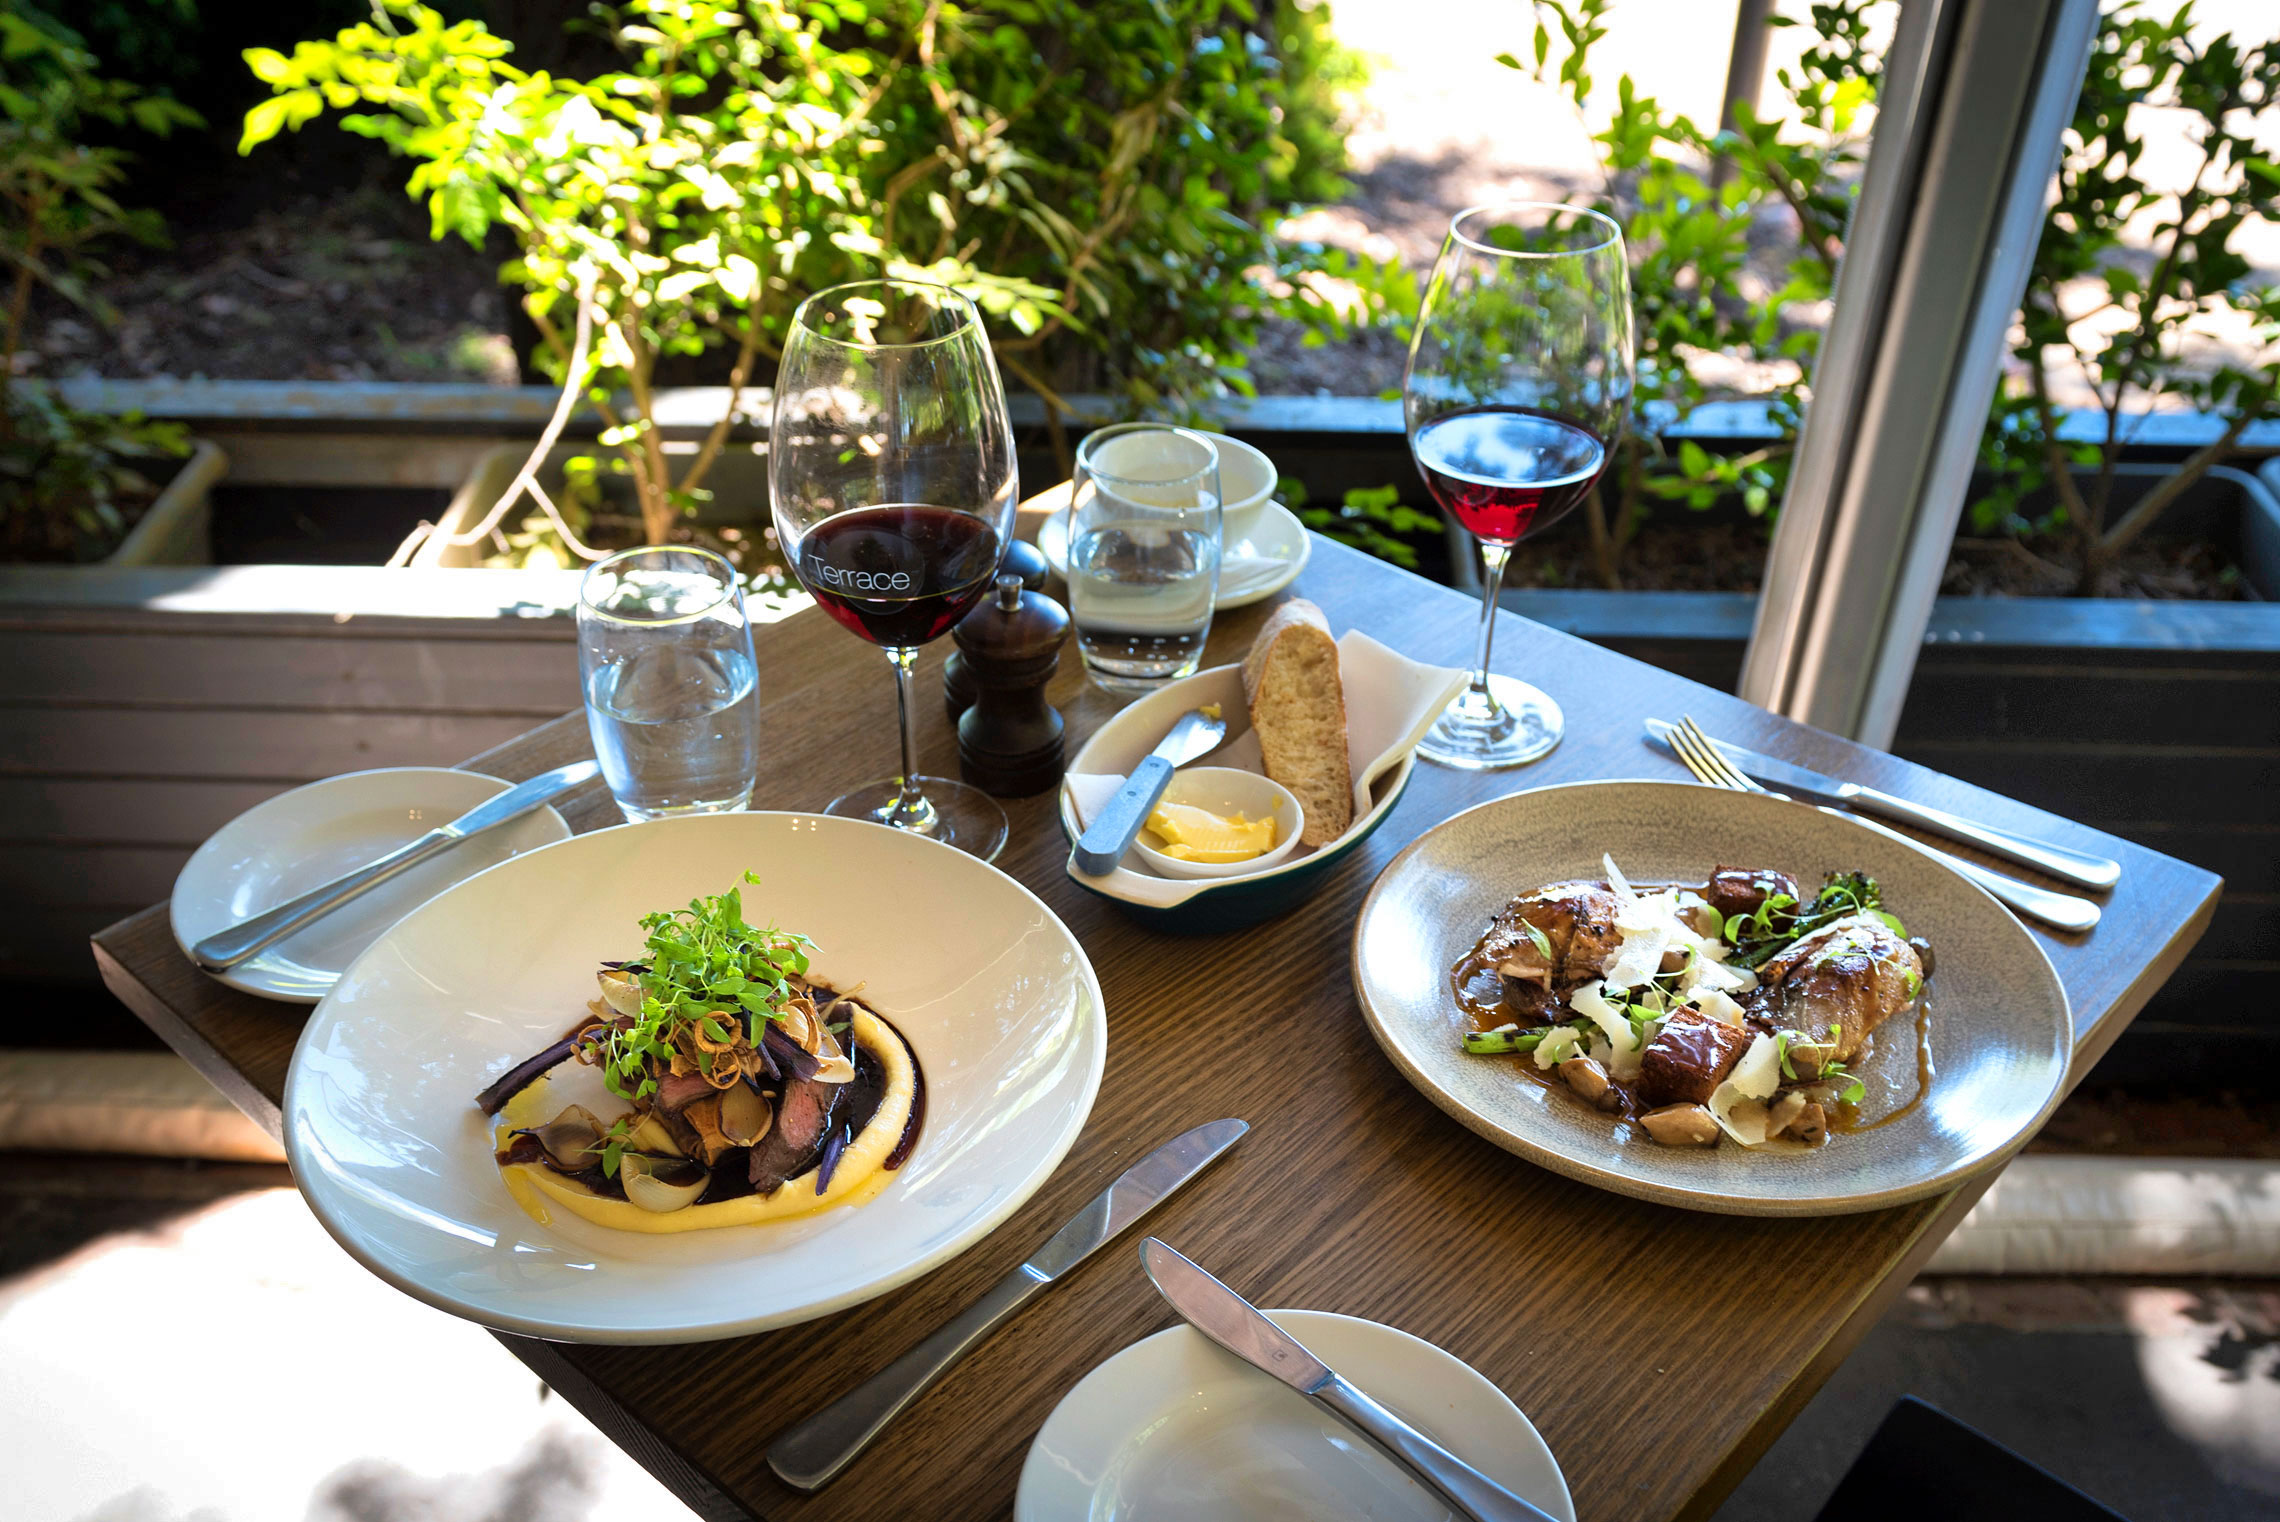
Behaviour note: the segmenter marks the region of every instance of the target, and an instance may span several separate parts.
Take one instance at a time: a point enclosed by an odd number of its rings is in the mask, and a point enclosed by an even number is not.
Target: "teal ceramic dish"
[[[1245,928],[1290,910],[1321,886],[1327,874],[1375,831],[1400,800],[1416,763],[1410,750],[1377,777],[1371,787],[1371,808],[1331,845],[1252,876],[1172,881],[1151,876],[1129,885],[1123,872],[1097,879],[1068,868],[1069,878],[1083,889],[1112,902],[1142,925],[1171,934],[1216,934]],[[1249,731],[1239,665],[1208,669],[1135,702],[1096,732],[1068,765],[1070,774],[1129,774],[1185,711],[1218,702],[1230,722],[1230,739],[1198,765],[1220,764]],[[1070,844],[1082,833],[1068,784],[1062,784],[1058,816]]]

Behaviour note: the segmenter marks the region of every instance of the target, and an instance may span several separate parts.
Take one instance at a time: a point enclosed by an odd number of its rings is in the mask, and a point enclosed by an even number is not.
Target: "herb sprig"
[[[1727,965],[1753,970],[1807,935],[1841,919],[1863,913],[1876,915],[1898,936],[1907,934],[1900,920],[1881,909],[1881,891],[1876,881],[1861,872],[1831,875],[1810,904],[1801,908],[1789,894],[1771,894],[1755,912],[1730,916],[1723,928],[1723,937],[1737,949]]]
[[[628,1028],[611,1028],[601,1041],[604,1083],[614,1095],[633,1102],[650,1097],[659,1086],[650,1065],[669,1066],[681,1027],[695,1025],[715,1044],[730,1040],[730,1024],[721,1017],[741,1014],[749,1042],[757,1047],[768,1021],[779,1019],[794,991],[790,979],[808,972],[812,941],[772,926],[761,930],[745,922],[738,888],[693,900],[686,909],[646,914],[639,923],[647,934],[645,960],[626,965],[642,991],[641,1011]],[[756,885],[762,879],[748,871],[743,882]]]

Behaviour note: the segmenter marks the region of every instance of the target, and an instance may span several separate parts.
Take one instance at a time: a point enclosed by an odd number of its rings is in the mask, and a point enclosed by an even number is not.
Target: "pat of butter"
[[[1271,816],[1252,821],[1239,811],[1230,819],[1194,805],[1160,802],[1147,818],[1146,828],[1167,844],[1160,848],[1162,854],[1176,859],[1211,864],[1237,863],[1260,857],[1276,845],[1276,820]]]

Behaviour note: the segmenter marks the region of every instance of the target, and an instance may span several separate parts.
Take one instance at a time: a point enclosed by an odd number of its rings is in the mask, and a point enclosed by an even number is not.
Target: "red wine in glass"
[[[1556,416],[1514,406],[1494,405],[1445,414],[1418,428],[1412,444],[1415,457],[1432,496],[1467,529],[1487,543],[1508,546],[1573,509],[1587,494],[1606,464],[1606,444],[1593,432]]]
[[[799,545],[800,579],[819,605],[841,625],[882,647],[910,649],[933,641],[961,619],[989,591],[1002,554],[995,525],[965,512],[917,504],[892,504],[846,511],[829,517],[809,530]]]

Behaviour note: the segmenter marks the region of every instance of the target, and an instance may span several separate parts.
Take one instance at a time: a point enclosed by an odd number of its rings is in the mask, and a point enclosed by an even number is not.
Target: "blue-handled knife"
[[[1226,737],[1226,724],[1216,705],[1187,712],[1088,825],[1072,852],[1079,870],[1095,877],[1114,872],[1178,767],[1213,751]]]

